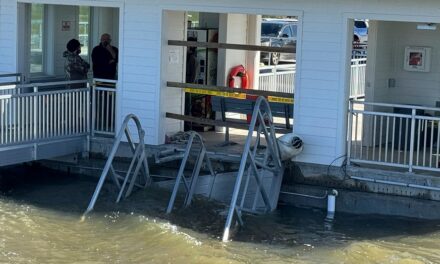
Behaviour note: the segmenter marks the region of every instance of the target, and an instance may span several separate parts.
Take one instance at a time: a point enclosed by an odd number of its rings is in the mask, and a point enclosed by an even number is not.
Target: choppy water
[[[199,200],[190,209],[181,210],[167,217],[163,212],[169,195],[160,191],[139,192],[117,206],[112,202],[115,194],[110,184],[99,201],[95,212],[82,223],[80,218],[97,181],[75,176],[70,176],[33,169],[15,169],[5,173],[9,175],[0,184],[0,263],[440,263],[440,222],[432,222],[370,216],[356,216],[337,214],[337,220],[330,226],[323,221],[325,213],[320,211],[283,206],[270,216],[245,216],[246,227],[237,231],[232,242],[225,244],[219,241],[225,218],[218,215],[222,208]]]

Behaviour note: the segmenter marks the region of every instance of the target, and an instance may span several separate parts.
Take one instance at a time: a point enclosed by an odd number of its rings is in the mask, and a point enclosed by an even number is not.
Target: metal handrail
[[[89,91],[89,88],[78,88],[76,89],[63,89],[62,91],[58,90],[50,91],[38,92],[28,93],[14,94],[4,95],[0,95],[0,99],[20,98],[27,97],[33,97],[39,95],[45,95],[64,94],[76,92],[80,92]]]
[[[115,136],[115,122],[117,94],[117,85],[118,81],[109,79],[102,79],[94,78],[92,88],[92,136],[95,136],[95,134],[100,134],[110,136]],[[101,84],[109,84],[112,86],[104,86]]]
[[[37,92],[38,91],[38,87],[44,86],[44,89],[56,89],[57,87],[54,88],[53,86],[67,85],[76,84],[85,84],[87,85],[83,88],[88,87],[89,87],[89,81],[87,80],[79,80],[77,81],[69,81],[49,82],[30,83],[22,84],[17,84],[12,87],[4,88],[0,88],[0,89],[7,90],[17,90],[29,88],[37,88]],[[2,85],[1,82],[0,85]]]
[[[260,143],[260,137],[263,132],[265,137],[267,146],[263,164],[268,167],[273,166],[274,170],[282,173],[283,169],[277,140],[276,139],[273,122],[273,118],[269,104],[266,98],[260,96],[256,101],[252,117],[239,168],[234,189],[222,238],[223,242],[227,242],[229,238],[230,229],[233,217],[236,214],[240,223],[242,224],[241,212],[249,183],[251,171],[253,173],[259,190],[262,196],[267,212],[273,209],[266,192],[261,182],[262,178],[258,170],[259,166],[256,161],[257,150]],[[246,183],[242,192],[242,199],[239,207],[237,204],[238,198],[240,193],[243,177],[247,170],[247,176]],[[253,134],[257,127],[257,138],[252,149]],[[254,206],[255,206],[258,195],[255,195]],[[269,130],[267,130],[266,123],[269,125]],[[262,111],[264,108],[266,111]]]
[[[347,136],[347,163],[356,162],[356,163],[375,164],[389,166],[407,168],[410,173],[415,169],[434,171],[440,171],[440,117],[436,116],[423,116],[416,110],[440,111],[440,108],[383,103],[369,102],[350,100],[349,105],[349,110]],[[376,109],[368,110],[354,109],[354,104],[380,107],[397,108],[407,109],[407,113],[393,113]]]
[[[400,104],[384,103],[370,102],[355,100],[350,100],[351,103],[356,104],[360,104],[374,106],[390,107],[392,108],[396,107],[401,108],[412,109],[423,110],[436,111],[440,111],[440,108],[423,106],[406,104]]]
[[[87,209],[84,214],[85,215],[92,211],[108,174],[111,171],[113,179],[120,190],[117,201],[119,201],[124,190],[125,185],[128,181],[128,178],[131,176],[130,185],[126,194],[127,197],[132,189],[138,174],[143,164],[143,167],[146,179],[146,185],[149,183],[150,179],[148,164],[146,157],[144,139],[145,133],[138,118],[133,114],[128,114],[125,118],[115,139],[114,144],[110,152],[106,163],[102,172],[94,193]],[[130,147],[133,153],[133,158],[123,184],[121,187],[118,177],[113,168],[112,164],[124,134],[126,135]],[[128,126],[129,120],[133,120],[136,126],[139,138],[139,141],[137,147],[134,143]],[[131,171],[136,161],[137,163],[134,174],[131,175]]]
[[[209,197],[210,197],[215,180],[216,176],[213,169],[212,164],[207,154],[206,148],[204,144],[203,139],[199,133],[192,131],[186,132],[190,135],[187,145],[184,151],[184,156],[179,155],[175,156],[179,159],[181,158],[182,160],[176,179],[172,194],[166,212],[169,213],[172,211],[181,180],[183,182],[187,192],[186,197],[184,203],[185,208],[190,205],[192,200],[192,197],[195,191],[198,178],[201,168],[203,161],[206,161],[208,168],[213,179],[211,183],[210,192]],[[197,153],[197,160],[193,169],[189,185],[184,176],[184,172],[192,149],[196,140],[199,142],[200,146]]]

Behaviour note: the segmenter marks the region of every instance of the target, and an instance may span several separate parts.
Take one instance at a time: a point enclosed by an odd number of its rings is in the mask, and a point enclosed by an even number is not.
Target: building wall
[[[346,96],[348,92],[347,85],[347,76],[349,65],[349,49],[352,36],[347,22],[349,18],[369,18],[374,20],[440,22],[440,2],[433,0],[426,0],[421,3],[411,0],[402,0],[397,4],[393,0],[370,1],[338,0],[334,1],[278,0],[274,1],[248,0],[241,1],[225,0],[220,2],[196,0],[165,0],[161,1],[149,0],[116,0],[112,1],[96,0],[80,0],[78,4],[119,6],[123,11],[121,15],[121,37],[120,84],[122,88],[118,105],[120,109],[119,122],[126,113],[138,114],[146,130],[146,142],[152,144],[163,143],[163,114],[161,110],[161,87],[166,79],[158,65],[164,65],[167,58],[163,56],[162,49],[167,49],[166,40],[162,39],[162,10],[188,10],[204,12],[288,15],[298,16],[300,20],[297,61],[298,65],[295,100],[295,133],[303,137],[305,144],[304,152],[296,159],[303,162],[329,164],[337,158],[345,154]],[[16,13],[16,3],[12,0],[0,0],[0,43],[1,51],[4,56],[0,64],[0,71],[5,72],[15,71],[16,55],[8,50],[15,51],[16,43],[15,29]],[[69,3],[65,0],[45,0],[46,3]],[[4,51],[3,46],[9,51]]]
[[[376,80],[376,86],[373,88],[382,96],[378,98],[385,102],[404,104],[417,104],[427,106],[435,106],[435,102],[440,100],[440,30],[417,30],[416,28],[418,23],[392,22],[379,22],[382,33],[378,39],[378,51],[382,51],[377,55]],[[406,46],[420,46],[432,48],[431,57],[431,68],[429,72],[413,72],[404,70],[404,54]],[[388,87],[388,79],[391,78],[395,80],[395,87]]]
[[[0,57],[2,58],[0,61],[0,73],[7,73],[16,72],[17,66],[17,13],[17,4],[15,1],[5,0],[0,0]]]
[[[164,45],[162,49],[162,78],[160,88],[161,97],[160,98],[160,114],[162,130],[159,134],[159,140],[162,144],[165,140],[165,134],[173,134],[183,130],[183,122],[178,120],[165,118],[165,112],[177,113],[181,114],[184,110],[184,94],[182,89],[174,88],[165,86],[167,81],[184,82],[186,73],[186,63],[185,65],[186,48],[173,46]],[[162,38],[164,44],[170,39],[175,40],[186,40],[186,24],[186,13],[182,11],[165,11],[163,14],[164,25],[163,23]]]

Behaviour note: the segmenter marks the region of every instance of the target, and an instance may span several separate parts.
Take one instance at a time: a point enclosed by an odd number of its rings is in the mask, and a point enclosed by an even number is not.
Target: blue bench
[[[249,99],[242,99],[228,98],[216,96],[212,96],[211,102],[212,106],[212,110],[217,112],[221,112],[222,121],[226,121],[225,113],[228,112],[243,114],[252,114],[254,109],[255,100]],[[291,125],[289,119],[293,117],[293,104],[289,104],[273,102],[269,102],[273,117],[284,117],[286,129],[290,129]]]

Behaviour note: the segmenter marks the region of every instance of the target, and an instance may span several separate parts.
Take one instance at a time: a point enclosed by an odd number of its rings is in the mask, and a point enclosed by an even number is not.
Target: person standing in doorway
[[[91,56],[92,56],[93,70],[93,78],[108,79],[114,80],[117,79],[118,49],[111,45],[111,36],[106,33],[102,34],[99,45],[93,48]]]
[[[80,57],[81,50],[81,46],[80,42],[76,39],[71,39],[66,46],[67,50],[62,54],[65,59],[65,67],[64,65],[66,75],[66,79],[71,81],[78,80],[86,80],[88,71],[90,69],[90,65]]]

